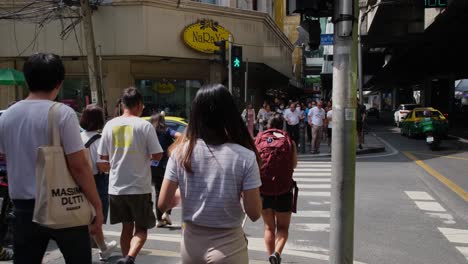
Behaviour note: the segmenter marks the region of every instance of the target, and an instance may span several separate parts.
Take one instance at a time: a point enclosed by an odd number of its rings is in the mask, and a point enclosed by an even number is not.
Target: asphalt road
[[[466,198],[468,187],[468,142],[457,139],[444,140],[441,151],[430,151],[422,139],[409,139],[400,135],[398,129],[370,120],[370,133],[375,133],[386,146],[387,151],[383,153],[359,156],[357,162],[355,228],[355,263],[398,264],[453,264],[468,263],[468,202]],[[302,157],[294,176],[300,187],[298,214],[293,215],[290,231],[290,237],[283,254],[283,263],[292,263],[317,264],[328,263],[329,249],[330,191],[331,166],[330,158],[309,157]],[[179,263],[180,209],[175,209],[173,215],[174,227],[153,229],[141,255],[137,259],[137,263],[142,264],[156,263],[165,264]],[[247,221],[245,231],[249,240],[249,249],[250,263],[267,263],[263,242],[263,226],[261,220],[255,223]],[[50,264],[63,263],[58,250],[52,244],[44,262]],[[120,230],[120,226],[105,226],[106,237],[118,240]],[[114,263],[120,254],[117,250],[108,263]],[[97,264],[97,251],[94,255]]]

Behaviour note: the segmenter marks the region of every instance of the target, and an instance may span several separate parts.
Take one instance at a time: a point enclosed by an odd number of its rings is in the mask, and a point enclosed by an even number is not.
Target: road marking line
[[[298,164],[297,168],[331,168],[332,165],[330,164]]]
[[[454,222],[454,218],[451,214],[437,213],[425,213],[429,216],[433,218],[437,218],[443,220],[445,224],[456,224],[455,220]]]
[[[447,228],[442,228],[438,227],[439,230],[450,242],[455,243],[459,243],[468,244],[468,230],[459,229]]]
[[[431,175],[437,179],[462,198],[463,200],[468,202],[468,193],[463,189],[447,178],[426,164],[410,153],[406,151],[404,152],[403,152],[406,156],[414,161],[418,165]]]
[[[419,200],[434,201],[435,199],[430,195],[426,192],[414,191],[405,191],[405,193],[411,198],[409,199],[415,200]]]
[[[445,208],[444,208],[437,202],[424,202],[414,201],[417,206],[420,210],[426,211],[439,212],[446,212]]]
[[[309,232],[330,232],[330,224],[316,224],[296,223],[292,223],[290,229],[293,230]]]
[[[300,191],[299,193],[299,197],[331,197],[331,192],[314,192],[304,191]]]
[[[293,218],[302,217],[319,218],[330,218],[330,212],[328,211],[298,211],[298,213],[297,214],[293,214]]]
[[[315,205],[313,206],[318,205],[329,205],[332,203],[329,201],[325,201],[323,202],[307,202],[311,205]]]
[[[450,155],[441,155],[431,154],[420,152],[411,152],[415,154],[428,156],[439,157],[451,159],[464,160],[468,161],[468,158],[459,157]]]
[[[298,187],[301,189],[329,189],[331,188],[331,184],[298,184]]]
[[[456,247],[457,249],[458,250],[462,253],[467,260],[468,260],[468,247]]]
[[[317,178],[313,179],[307,178],[294,177],[293,179],[297,182],[331,182],[331,179],[329,178]]]
[[[329,260],[329,256],[322,254],[312,253],[308,251],[323,251],[324,249],[313,247],[308,247],[298,246],[291,243],[287,242],[285,249],[283,251],[283,255],[287,255],[327,261]],[[181,239],[181,234],[160,234],[156,235],[152,234],[148,234],[148,240],[152,240],[170,242],[180,243]],[[249,241],[248,248],[251,251],[265,252],[266,251],[263,238],[247,237]],[[110,231],[103,231],[106,236],[120,237],[120,232]],[[354,264],[364,264],[366,263],[355,261],[354,260]],[[177,253],[179,257],[181,252],[174,252]],[[146,250],[145,248],[142,250]],[[167,254],[167,252],[163,252]]]
[[[331,172],[331,168],[307,168],[305,169],[301,168],[298,168],[294,169],[294,172]]]
[[[297,176],[301,177],[303,176],[318,177],[322,177],[326,176],[331,177],[331,173],[330,172],[326,173],[322,173],[306,172],[294,172],[293,175],[293,177]]]

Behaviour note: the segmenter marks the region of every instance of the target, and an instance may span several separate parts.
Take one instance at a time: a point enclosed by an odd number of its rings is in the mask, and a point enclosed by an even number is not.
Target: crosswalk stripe
[[[326,176],[330,177],[331,175],[331,173],[329,172],[294,172],[293,175],[293,177],[297,176],[302,177],[302,176],[317,177],[321,177]]]
[[[329,178],[314,178],[312,179],[308,178],[294,177],[293,179],[297,182],[331,182],[331,179]]]
[[[290,226],[290,228],[298,231],[315,232],[330,232],[330,224],[324,223],[315,223],[311,224],[305,223],[293,223],[291,228]]]
[[[439,230],[450,242],[455,243],[459,243],[468,244],[468,230],[459,229],[447,228],[442,228],[438,227]]]
[[[298,187],[301,189],[329,189],[331,188],[331,184],[298,184]]]
[[[405,191],[405,193],[411,198],[409,199],[415,200],[424,201],[434,201],[434,198],[426,192],[412,191]]]
[[[331,168],[305,168],[307,169],[301,168],[297,168],[293,171],[296,172],[331,172]]]
[[[331,164],[300,164],[296,167],[301,168],[331,168]]]
[[[330,212],[328,211],[299,211],[295,214],[293,214],[293,218],[300,218],[304,217],[317,218],[330,218]]]
[[[423,202],[415,201],[415,203],[419,209],[424,211],[441,212],[446,212],[446,210],[437,202]]]
[[[316,192],[304,191],[300,191],[299,193],[299,197],[331,197],[331,192]]]
[[[467,260],[468,260],[468,247],[456,247],[457,249],[458,250],[462,253]]]

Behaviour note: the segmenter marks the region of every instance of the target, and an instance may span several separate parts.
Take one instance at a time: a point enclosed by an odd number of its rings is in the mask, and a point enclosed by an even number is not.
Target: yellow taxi
[[[180,117],[170,116],[165,116],[166,125],[177,132],[184,133],[186,128],[188,125],[188,121],[185,119]],[[149,116],[145,116],[147,117],[141,117],[144,119],[148,121],[149,121],[151,117]]]
[[[433,125],[435,130],[443,137],[448,137],[448,127],[449,129],[448,121],[444,115],[438,110],[434,108],[430,107],[420,107],[414,109],[402,120],[401,125],[400,131],[402,135],[407,135],[408,137],[412,137],[423,134],[423,126],[422,122],[428,119],[432,120]]]

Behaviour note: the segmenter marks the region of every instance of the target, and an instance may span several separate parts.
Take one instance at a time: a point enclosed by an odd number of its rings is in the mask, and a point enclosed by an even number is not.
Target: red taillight
[[[448,118],[449,114],[443,114],[445,118]]]

